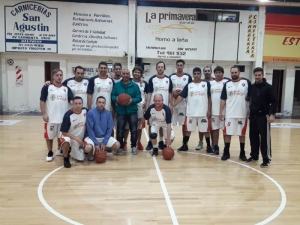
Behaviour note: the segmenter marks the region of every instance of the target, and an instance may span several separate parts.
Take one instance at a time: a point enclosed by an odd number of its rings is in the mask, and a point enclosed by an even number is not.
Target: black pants
[[[249,133],[251,149],[251,154],[250,154],[253,159],[258,160],[259,156],[259,147],[261,150],[262,157],[264,162],[268,162],[270,161],[272,156],[271,151],[271,143],[270,128],[270,124],[268,121],[269,116],[267,115],[260,115],[258,116],[254,115],[250,115],[249,120],[250,120]]]
[[[135,114],[123,115],[117,114],[117,139],[120,143],[121,149],[123,146],[124,132],[126,124],[127,122],[129,125],[129,127],[131,135],[131,147],[136,147],[137,139],[137,132],[138,118],[137,113],[133,113]]]

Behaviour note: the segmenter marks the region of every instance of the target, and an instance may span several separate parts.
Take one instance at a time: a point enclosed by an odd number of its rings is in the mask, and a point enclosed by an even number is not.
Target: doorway
[[[51,81],[52,83],[52,72],[55,68],[56,69],[60,68],[60,63],[58,62],[44,62],[45,73],[44,77],[46,82],[47,81]]]
[[[285,71],[283,70],[273,70],[273,73],[272,84],[275,95],[277,97],[278,101],[278,105],[277,112],[281,113],[282,105],[282,97],[284,74]]]

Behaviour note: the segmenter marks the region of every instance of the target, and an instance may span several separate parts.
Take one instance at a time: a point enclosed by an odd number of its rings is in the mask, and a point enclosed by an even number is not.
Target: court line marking
[[[19,115],[25,112],[21,112],[17,113],[10,116],[13,116]]]
[[[62,166],[55,169],[49,173],[43,178],[39,184],[38,189],[38,196],[40,201],[46,209],[59,218],[71,224],[78,225],[84,225],[80,223],[79,223],[64,216],[59,213],[52,208],[46,201],[43,196],[42,190],[43,192],[43,186],[46,180],[53,174],[64,167],[65,166]]]
[[[284,210],[286,203],[286,195],[284,190],[278,182],[268,175],[254,168],[236,161],[230,160],[225,160],[228,162],[237,164],[250,169],[264,176],[274,183],[277,188],[279,189],[281,196],[281,201],[280,205],[274,213],[269,217],[262,221],[258,223],[255,224],[257,225],[264,225],[270,222],[280,215],[283,210]],[[199,153],[191,152],[186,152],[184,153],[199,155],[220,159],[220,157],[216,156]]]
[[[173,224],[173,225],[177,225],[179,224],[177,218],[171,201],[165,184],[157,161],[156,158],[157,157],[152,157],[156,170],[161,186],[169,211]],[[143,128],[143,130],[147,141],[148,143],[149,139],[147,132],[145,128]]]

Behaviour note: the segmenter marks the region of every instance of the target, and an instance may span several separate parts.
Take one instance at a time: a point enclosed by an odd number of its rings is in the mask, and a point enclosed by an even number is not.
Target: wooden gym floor
[[[238,160],[239,143],[237,137],[232,138],[231,151],[231,160],[223,163],[218,156],[212,156],[205,154],[205,150],[198,151],[194,150],[198,140],[197,134],[193,133],[190,140],[188,153],[176,153],[172,161],[163,160],[160,152],[158,158],[153,160],[148,152],[139,152],[138,156],[133,156],[129,151],[120,156],[109,155],[108,160],[102,164],[91,163],[86,161],[82,163],[73,163],[71,169],[61,168],[63,161],[62,157],[55,157],[54,161],[49,163],[45,162],[46,152],[46,146],[43,137],[43,124],[41,116],[0,116],[0,120],[22,120],[12,126],[0,126],[0,141],[1,145],[0,158],[0,224],[68,224],[143,225],[184,224],[188,225],[197,224],[231,224],[243,225],[250,224],[300,224],[300,156],[299,152],[300,128],[272,128],[272,136],[273,158],[271,167],[263,169],[258,166],[262,163],[247,164]],[[176,137],[172,147],[176,150],[181,144],[181,127],[175,127],[175,133]],[[298,123],[300,120],[281,120],[275,122]],[[247,138],[246,149],[247,157],[249,157],[249,139]],[[145,148],[147,142],[143,133],[143,143]],[[219,149],[223,149],[222,143]],[[220,143],[224,142],[221,137]]]

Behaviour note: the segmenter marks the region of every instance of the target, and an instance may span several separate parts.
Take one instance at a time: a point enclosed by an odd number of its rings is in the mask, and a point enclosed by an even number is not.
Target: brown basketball
[[[100,152],[95,152],[94,157],[95,162],[100,163],[102,163],[106,161],[107,155],[105,151],[98,151]]]
[[[126,94],[127,93],[123,93],[119,95],[118,98],[118,103],[121,105],[127,105],[129,102],[131,98],[130,95]]]
[[[173,149],[169,147],[167,147],[163,149],[162,154],[164,159],[166,160],[170,160],[174,157],[174,153],[175,154]]]

